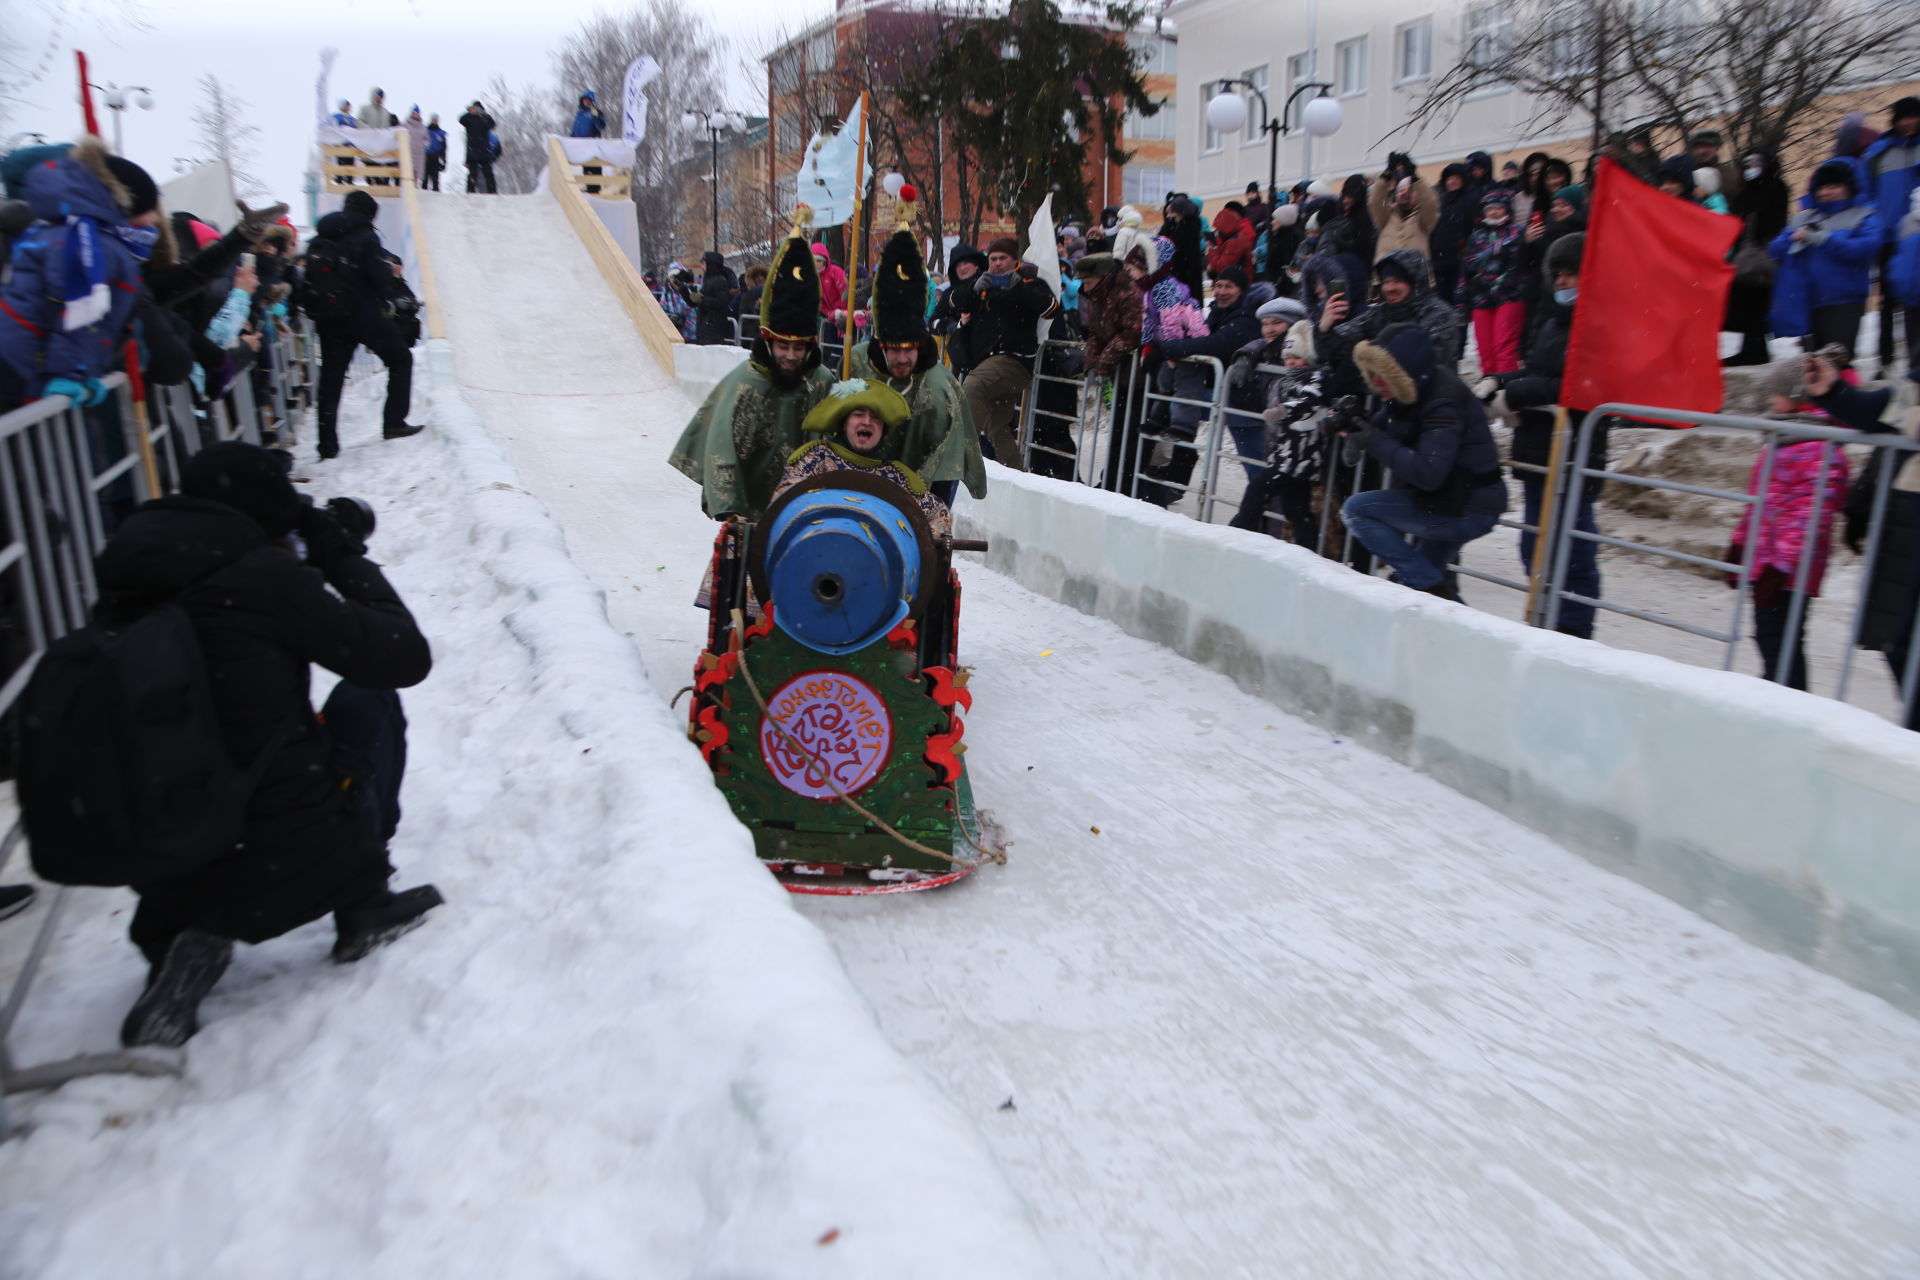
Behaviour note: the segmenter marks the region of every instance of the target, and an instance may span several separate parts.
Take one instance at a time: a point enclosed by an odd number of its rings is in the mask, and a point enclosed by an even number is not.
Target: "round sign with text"
[[[797,676],[780,686],[768,699],[769,714],[762,720],[759,739],[761,752],[774,778],[791,792],[809,798],[824,799],[853,794],[873,780],[883,768],[891,747],[892,726],[886,706],[878,691],[861,679],[842,672],[816,671]]]

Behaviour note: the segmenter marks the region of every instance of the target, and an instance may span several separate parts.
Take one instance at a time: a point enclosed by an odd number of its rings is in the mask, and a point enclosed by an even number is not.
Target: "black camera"
[[[1329,407],[1328,418],[1336,432],[1343,435],[1367,429],[1371,424],[1371,420],[1365,409],[1363,397],[1349,394],[1336,398]]]
[[[346,496],[337,496],[327,502],[324,509],[330,514],[352,541],[364,544],[370,539],[376,528],[377,520],[373,508],[363,499]]]

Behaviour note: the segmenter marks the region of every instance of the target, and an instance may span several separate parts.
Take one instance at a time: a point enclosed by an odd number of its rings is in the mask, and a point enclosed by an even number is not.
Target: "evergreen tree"
[[[1050,191],[1057,217],[1087,211],[1091,203],[1084,140],[1091,132],[1101,140],[1105,161],[1124,165],[1131,155],[1120,146],[1121,125],[1128,110],[1151,116],[1159,107],[1148,94],[1125,35],[1140,21],[1144,10],[1133,4],[1107,4],[1102,22],[1067,20],[1054,0],[1012,0],[1005,13],[966,26],[901,87],[901,103],[905,112],[922,121],[944,120],[950,142],[977,166],[1001,210],[1023,228]]]

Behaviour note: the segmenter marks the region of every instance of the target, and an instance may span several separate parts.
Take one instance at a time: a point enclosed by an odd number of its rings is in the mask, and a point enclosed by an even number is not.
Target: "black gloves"
[[[349,558],[364,557],[367,552],[366,544],[352,536],[334,513],[326,508],[314,506],[303,510],[295,529],[307,548],[307,562],[325,573],[331,573],[334,563]]]

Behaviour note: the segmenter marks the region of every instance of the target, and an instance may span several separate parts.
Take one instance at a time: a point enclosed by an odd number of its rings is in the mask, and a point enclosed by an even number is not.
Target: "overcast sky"
[[[516,85],[551,83],[551,51],[593,11],[626,7],[583,0],[187,0],[142,0],[131,8],[138,26],[109,0],[0,0],[6,37],[33,56],[58,43],[49,71],[6,115],[0,134],[31,130],[62,140],[75,136],[80,129],[72,50],[87,52],[95,84],[146,85],[157,99],[151,112],[132,107],[123,113],[124,153],[164,181],[174,175],[176,159],[203,156],[191,118],[201,96],[198,79],[211,70],[248,106],[251,121],[260,127],[258,176],[304,220],[303,175],[307,167],[320,49],[338,48],[329,95],[363,104],[372,85],[385,89],[389,107],[403,117],[413,103],[449,124],[497,72]],[[729,108],[764,115],[765,80],[736,68],[790,29],[829,12],[832,0],[786,0],[754,4],[713,0],[684,0],[729,42]],[[100,108],[102,133],[112,142],[112,114]],[[604,98],[618,93],[618,86],[595,86]]]

